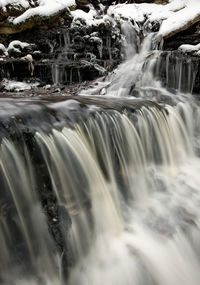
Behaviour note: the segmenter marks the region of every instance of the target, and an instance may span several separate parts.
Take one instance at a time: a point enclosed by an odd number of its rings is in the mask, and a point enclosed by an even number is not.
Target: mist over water
[[[67,126],[47,132],[40,127],[34,135],[34,147],[39,153],[40,169],[35,168],[30,149],[24,140],[19,147],[12,139],[3,139],[0,148],[0,176],[2,196],[0,222],[0,280],[3,285],[36,284],[59,285],[63,284],[80,285],[198,285],[200,278],[200,215],[199,211],[200,201],[200,176],[199,141],[200,109],[190,94],[182,94],[181,84],[184,73],[179,76],[176,94],[172,94],[154,77],[160,51],[152,50],[155,35],[151,34],[147,35],[140,46],[136,31],[128,24],[123,24],[122,29],[127,40],[126,49],[126,60],[102,82],[84,93],[119,97],[136,96],[158,99],[158,94],[171,98],[175,97],[173,104],[143,106],[133,112],[125,110],[121,113],[113,110],[106,111],[96,108],[92,115],[76,122],[71,129]],[[73,263],[67,266],[63,261],[63,254],[59,254],[50,234],[38,192],[39,184],[43,180],[44,172],[60,208],[67,212],[71,220],[71,227],[65,227],[66,217],[62,222],[63,242],[69,250]],[[11,216],[5,216],[8,205],[12,206]],[[187,93],[192,91],[192,83],[188,81]],[[69,271],[68,277],[64,279],[65,271]],[[74,110],[77,104],[68,106]]]

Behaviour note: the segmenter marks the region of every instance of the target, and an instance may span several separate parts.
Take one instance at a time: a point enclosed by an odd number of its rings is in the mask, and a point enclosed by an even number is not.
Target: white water
[[[100,228],[96,238],[91,243],[87,254],[80,258],[78,263],[72,271],[69,282],[70,285],[110,284],[159,285],[191,285],[199,284],[200,276],[199,270],[200,262],[199,240],[200,236],[199,226],[200,218],[199,212],[200,198],[199,186],[200,182],[199,172],[200,168],[200,159],[195,155],[195,151],[199,146],[199,108],[189,103],[178,103],[176,107],[165,106],[169,112],[167,116],[155,109],[142,109],[138,114],[137,128],[124,116],[118,121],[115,116],[111,117],[104,115],[98,119],[98,123],[94,121],[89,121],[81,133],[85,143],[91,145],[93,153],[100,152],[102,157],[101,161],[109,174],[109,193],[117,212],[122,219],[122,230],[108,233]],[[89,94],[97,94],[122,97],[131,95],[132,89],[137,91],[141,97],[149,98],[155,97],[155,92],[172,97],[172,95],[161,86],[160,82],[154,79],[153,70],[158,62],[160,52],[151,50],[153,35],[147,35],[137,53],[136,41],[131,49],[129,44],[134,39],[134,32],[125,24],[124,29],[128,44],[126,48],[126,61],[119,66],[104,82],[100,82],[89,90]],[[188,62],[188,80],[186,84],[182,65],[178,62],[175,68],[174,86],[177,90],[177,99],[185,102],[187,96],[180,93],[183,89],[187,92],[192,92],[195,75],[190,68],[192,63]],[[117,173],[113,160],[112,149],[115,149],[120,165]],[[110,228],[115,222],[118,229],[118,224],[114,220],[110,226],[110,217],[102,217],[106,227]],[[97,208],[97,216],[104,211],[104,201],[100,208]],[[167,84],[169,83],[168,61],[166,68]],[[144,69],[144,64],[150,55],[152,57]],[[108,134],[110,126],[112,128],[111,139]],[[87,139],[84,137],[87,132]]]
[[[186,57],[176,55],[176,53],[170,52],[163,52],[158,48],[163,45],[161,41],[159,43],[155,33],[147,33],[145,30],[141,32],[137,24],[138,23],[124,22],[121,19],[121,29],[124,40],[123,52],[125,59],[114,71],[110,73],[104,78],[96,81],[89,89],[81,91],[81,95],[103,95],[109,97],[139,97],[154,100],[159,102],[165,98],[167,100],[169,99],[175,102],[182,101],[186,95],[192,94],[195,80],[197,75],[198,68],[198,63]],[[162,76],[165,77],[164,83],[165,87],[163,87],[162,80]],[[143,40],[139,39],[143,33]]]
[[[200,160],[196,153],[199,148],[200,109],[192,101],[185,102],[185,97],[179,94],[181,101],[174,107],[166,105],[163,110],[155,106],[141,108],[134,113],[125,111],[121,114],[115,111],[109,112],[97,112],[71,129],[64,127],[62,131],[53,130],[51,134],[46,134],[39,130],[35,135],[35,144],[40,150],[49,176],[49,180],[59,204],[67,209],[72,219],[72,226],[69,234],[66,228],[66,236],[71,235],[63,241],[71,248],[75,262],[67,281],[63,281],[61,271],[61,261],[52,245],[42,211],[36,193],[36,178],[31,166],[29,154],[24,150],[25,156],[21,157],[15,145],[5,139],[1,144],[0,157],[1,175],[14,202],[17,222],[28,250],[28,261],[33,267],[29,276],[20,276],[20,270],[16,270],[12,261],[8,238],[13,234],[9,229],[4,230],[3,216],[0,221],[1,261],[0,271],[4,284],[40,284],[40,282],[50,285],[64,284],[77,285],[198,285],[200,278],[200,215],[199,211],[200,201]],[[127,60],[119,66],[117,70],[92,90],[94,94],[104,93],[110,96],[128,96],[132,87],[143,96],[151,96],[152,90],[169,94],[153,77],[152,70],[159,52],[155,51],[145,70],[144,65],[149,55],[152,55],[151,47],[153,35],[149,35],[145,39],[138,53],[136,44],[132,50],[128,44],[126,51]],[[123,30],[128,31],[130,45],[135,33],[125,25]],[[10,268],[14,268],[13,278],[8,273]],[[24,204],[29,208],[30,217],[27,216]],[[33,238],[38,248],[32,246]]]
[[[156,45],[156,38],[154,33],[149,34],[141,41],[138,36],[139,28],[136,23],[133,27],[133,24],[128,22],[123,22],[121,26],[122,33],[124,37],[124,52],[125,60],[112,72],[102,80],[98,81],[88,90],[82,90],[81,95],[103,95],[119,97],[135,96],[132,92],[139,93],[141,98],[147,96],[146,88],[148,90],[161,88],[160,82],[155,80],[153,76],[153,70],[156,64],[160,54],[160,51],[156,50],[152,50],[152,46]]]
[[[70,273],[69,285],[109,284],[145,285],[154,284],[166,285],[175,284],[198,284],[200,276],[199,270],[198,239],[200,234],[199,229],[200,178],[198,174],[200,169],[200,163],[199,158],[195,157],[192,141],[178,112],[171,107],[167,107],[169,115],[155,108],[144,108],[137,113],[137,129],[129,118],[116,112],[112,114],[98,114],[74,130],[64,129],[62,133],[56,131],[49,137],[43,134],[37,134],[37,140],[46,158],[52,182],[60,181],[59,189],[55,190],[61,203],[65,204],[72,216],[72,236],[71,244],[77,263]],[[178,107],[185,115],[185,119],[192,118],[190,104]],[[91,200],[91,208],[88,213],[83,204],[83,191],[86,198]],[[71,209],[68,203],[69,195],[76,209]],[[192,132],[196,124],[192,124],[190,131]],[[68,197],[65,202],[61,197]]]

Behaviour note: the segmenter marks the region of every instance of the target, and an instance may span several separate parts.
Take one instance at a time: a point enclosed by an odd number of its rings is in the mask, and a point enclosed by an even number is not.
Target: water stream
[[[45,103],[52,112],[46,121],[36,116],[32,119],[35,129],[31,133],[31,125],[22,120],[16,110],[20,107],[15,105],[13,119],[19,137],[2,135],[0,150],[0,175],[1,187],[0,210],[0,283],[4,285],[34,284],[65,285],[198,285],[200,278],[200,215],[199,211],[200,201],[200,161],[199,157],[200,129],[200,110],[197,103],[188,92],[193,88],[189,79],[187,93],[181,94],[181,87],[183,74],[182,69],[175,95],[169,92],[155,77],[155,67],[160,54],[159,50],[152,50],[155,34],[147,35],[140,46],[136,33],[127,23],[121,27],[127,39],[126,54],[126,61],[104,80],[84,93],[121,97],[134,96],[156,100],[159,94],[175,99],[171,105],[167,104],[163,105],[151,104],[131,110],[106,110],[99,107],[90,106],[87,115],[79,114],[78,120],[74,119],[81,105],[74,100],[69,100],[67,104],[61,103]],[[37,116],[37,103],[31,107]],[[6,120],[7,111],[0,116]],[[48,128],[54,121],[54,129]],[[188,78],[192,78],[191,67]],[[27,118],[32,118],[27,110]]]

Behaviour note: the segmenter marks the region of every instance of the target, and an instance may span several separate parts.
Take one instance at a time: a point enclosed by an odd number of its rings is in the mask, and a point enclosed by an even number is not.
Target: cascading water
[[[42,125],[39,119],[33,119],[27,110],[28,117],[34,125],[34,131],[30,133],[31,125],[20,119],[19,113],[15,114],[13,120],[19,130],[17,134],[18,148],[13,133],[2,139],[0,151],[1,204],[0,223],[0,276],[2,285],[15,284],[28,284],[111,285],[199,285],[200,253],[199,249],[200,221],[199,207],[200,203],[199,178],[200,162],[197,154],[199,150],[199,133],[200,111],[196,102],[179,102],[176,106],[149,104],[131,110],[115,111],[110,108],[106,111],[99,107],[91,107],[85,110],[86,116],[79,112],[80,105],[77,101],[69,100],[66,106],[62,103],[45,103],[51,111]],[[109,75],[105,82],[101,82],[93,92],[115,96],[127,96],[135,92],[151,97],[152,89],[169,94],[154,78],[152,70],[155,66],[155,56],[147,62],[153,35],[147,35],[138,54],[138,43],[131,49],[127,46],[127,60],[119,66],[114,75]],[[123,29],[129,32],[129,45],[136,34],[125,23]],[[51,216],[55,209],[55,204],[58,209],[58,216]],[[50,211],[48,218],[51,222],[45,218],[46,211]],[[62,245],[57,242],[62,233]],[[32,107],[37,116],[37,109],[34,104]],[[144,71],[145,61],[149,67]],[[158,56],[159,52],[154,51],[153,55]],[[7,129],[11,125],[6,121]],[[49,190],[52,196],[46,195]],[[56,225],[51,227],[52,221]],[[6,112],[1,115],[6,117]]]
[[[176,101],[173,94],[180,95],[192,93],[198,69],[198,62],[182,55],[172,52],[164,52],[157,48],[162,45],[162,41],[157,37],[156,33],[150,33],[145,30],[141,30],[138,24],[121,20],[121,31],[124,38],[124,52],[125,61],[120,64],[114,71],[104,78],[96,83],[88,90],[82,90],[81,95],[102,95],[118,97],[126,97],[128,96],[155,99],[159,98],[163,96]]]

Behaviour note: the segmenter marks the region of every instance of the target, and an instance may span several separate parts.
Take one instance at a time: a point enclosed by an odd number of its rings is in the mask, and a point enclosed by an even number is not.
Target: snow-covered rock
[[[16,41],[12,41],[9,45],[7,49],[8,54],[10,51],[18,52],[16,53],[21,53],[21,49],[25,49],[24,48],[29,46],[31,44],[24,42],[20,42],[22,41],[14,40]]]
[[[42,24],[46,21],[47,22],[52,19],[51,24],[57,16],[57,21],[59,16],[65,12],[69,14],[69,9],[73,9],[76,5],[75,0],[39,0],[35,1],[31,0],[0,0],[0,20],[2,23],[0,26],[0,34],[9,34],[18,33],[24,30],[29,29],[37,25],[38,26]]]
[[[2,86],[4,86],[4,89],[7,91],[13,91],[18,92],[26,90],[29,90],[34,88],[38,86],[40,84],[37,82],[33,83],[29,83],[17,81],[5,79],[2,82]]]
[[[161,26],[158,35],[159,38],[166,38],[171,36],[182,30],[185,30],[193,24],[200,20],[200,0],[170,0],[168,4],[165,5],[161,4],[150,4],[146,3],[136,4],[121,4],[110,6],[108,10],[108,14],[114,16],[116,20],[124,19],[137,22],[142,24],[158,22]]]
[[[161,4],[150,4],[146,3],[138,4],[122,4],[110,6],[108,10],[108,14],[113,16],[118,19],[123,18],[128,20],[132,20],[136,22],[142,23],[146,21],[154,22],[155,21],[160,22],[166,19],[167,19],[179,9],[183,8],[184,6],[184,0],[174,0],[170,2],[171,3],[165,5]]]
[[[30,6],[30,4],[28,0],[1,0],[0,3],[0,7],[4,8],[2,9],[7,9],[5,8],[9,5],[13,5],[20,6],[24,8],[29,8]]]
[[[74,11],[71,11],[71,13],[73,17],[73,21],[72,25],[78,21],[87,25],[88,26],[98,26],[102,24],[110,23],[112,20],[108,15],[104,15],[101,17],[100,17],[95,9],[91,8],[89,12],[88,13],[83,11],[83,10],[78,9]]]
[[[28,54],[21,59],[23,59],[30,62],[33,62],[33,58],[32,55]]]
[[[8,57],[9,56],[13,56],[13,55],[18,58],[21,57],[21,54],[24,49],[26,52],[26,48],[30,47],[35,45],[26,42],[22,42],[18,40],[15,40],[10,42],[7,48],[2,44],[0,42],[0,55]]]
[[[68,8],[71,6],[75,6],[75,0],[53,0],[55,1],[49,0],[40,0],[38,1],[39,5],[38,7],[31,8],[26,11],[21,15],[13,20],[11,20],[12,23],[16,25],[21,23],[24,22],[30,18],[37,16],[44,17],[50,17],[53,15],[57,14],[58,12]]]
[[[4,45],[0,43],[0,55],[5,54],[6,53],[6,49]]]
[[[200,20],[200,1],[198,0],[173,0],[175,1],[171,1],[170,5],[178,4],[177,5],[177,10],[172,14],[164,20],[160,28],[159,35],[161,37],[167,38],[181,31],[186,29],[192,25],[193,24]],[[179,6],[180,3],[180,8]]]
[[[184,53],[190,53],[194,55],[200,56],[200,43],[196,45],[184,44],[179,47],[178,50]]]

